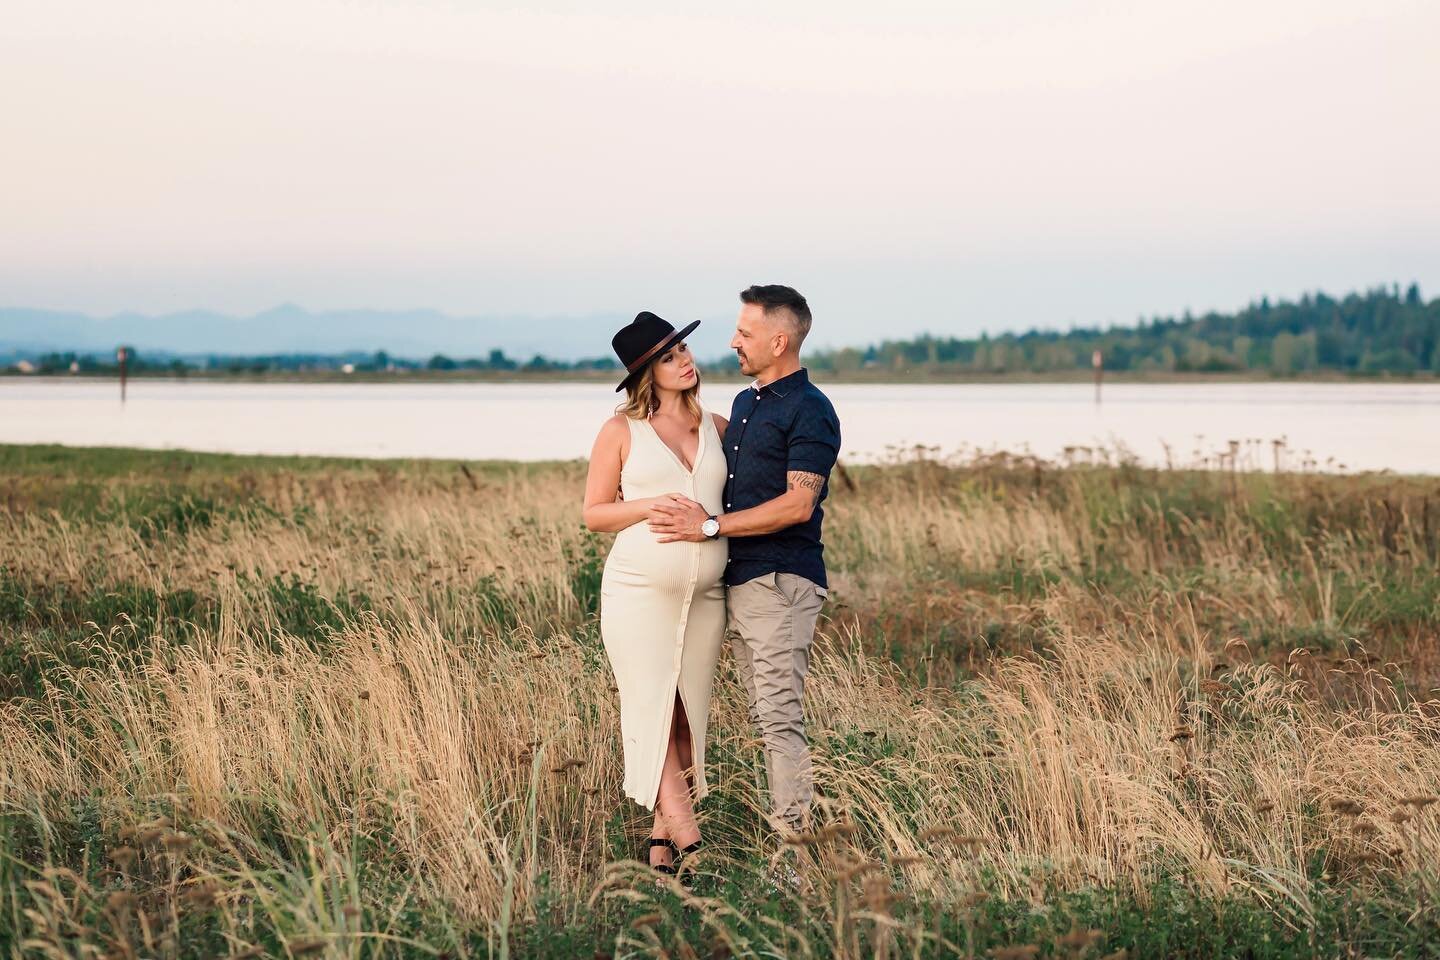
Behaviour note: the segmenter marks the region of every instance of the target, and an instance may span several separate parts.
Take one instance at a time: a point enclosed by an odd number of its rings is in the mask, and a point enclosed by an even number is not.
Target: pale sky
[[[1440,2],[1209,0],[1202,2],[664,3],[656,2],[491,4],[451,2],[5,0],[0,39],[0,306],[154,312],[202,308],[249,314],[288,300],[312,309],[431,307],[458,314],[630,314],[647,307],[673,319],[734,317],[736,290],[752,282],[791,282],[812,300],[816,343],[853,343],[927,330],[944,334],[1133,322],[1138,315],[1236,307],[1254,298],[1418,280],[1429,295],[1440,295]]]

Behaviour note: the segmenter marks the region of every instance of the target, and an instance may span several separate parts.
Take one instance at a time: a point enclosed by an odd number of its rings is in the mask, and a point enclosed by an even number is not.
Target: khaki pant
[[[816,621],[827,591],[808,579],[791,573],[768,573],[728,589],[728,631],[738,674],[747,692],[750,717],[763,738],[772,812],[777,828],[808,829],[813,789],[812,765],[804,728],[803,689]]]

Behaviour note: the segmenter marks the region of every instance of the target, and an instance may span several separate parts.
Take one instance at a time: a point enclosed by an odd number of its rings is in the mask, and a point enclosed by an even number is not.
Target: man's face
[[[777,346],[780,339],[777,335],[776,324],[765,315],[763,307],[757,304],[744,304],[740,310],[737,320],[736,331],[729,346],[736,351],[742,373],[748,376],[758,376],[771,366],[774,360],[781,352]]]

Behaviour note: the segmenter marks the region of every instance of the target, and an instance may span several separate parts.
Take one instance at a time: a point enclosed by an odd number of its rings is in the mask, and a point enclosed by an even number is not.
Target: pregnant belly
[[[684,542],[661,543],[645,524],[641,523],[626,529],[618,535],[606,560],[602,580],[602,592],[620,587],[632,587],[663,591],[682,596],[693,587],[697,593],[713,587],[723,577],[728,551],[725,540],[698,543]]]

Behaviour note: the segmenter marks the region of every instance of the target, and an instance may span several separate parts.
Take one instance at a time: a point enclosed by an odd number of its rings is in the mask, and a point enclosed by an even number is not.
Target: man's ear
[[[772,339],[772,346],[773,356],[778,357],[784,356],[788,348],[788,334],[781,332],[777,332]]]

